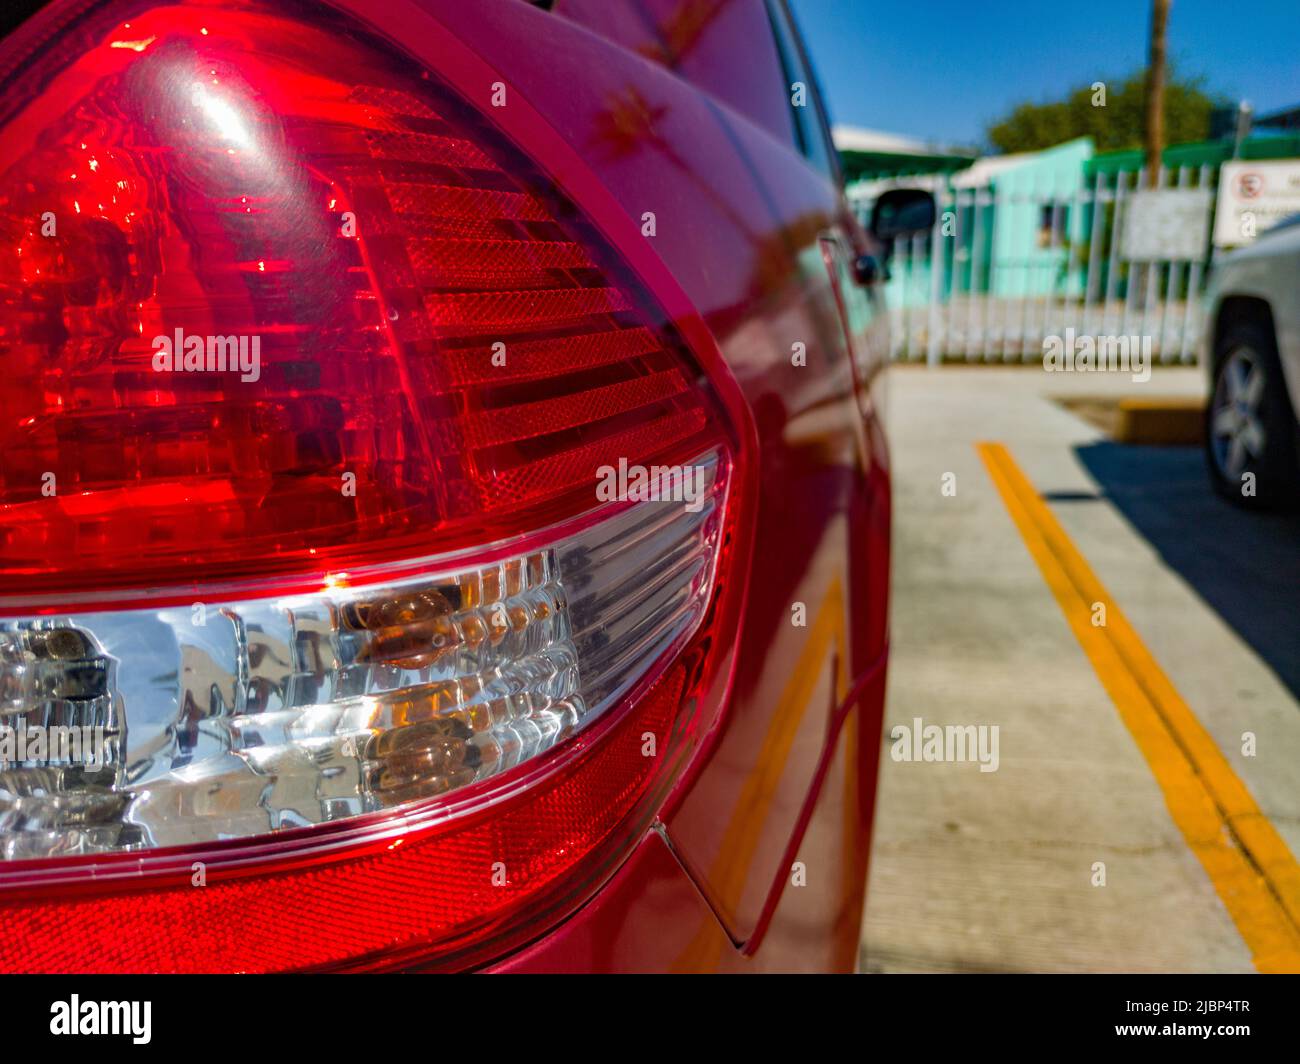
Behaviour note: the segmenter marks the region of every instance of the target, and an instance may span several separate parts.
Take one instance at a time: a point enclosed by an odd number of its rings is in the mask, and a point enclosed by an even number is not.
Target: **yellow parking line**
[[[1172,817],[1194,854],[1198,857],[1262,972],[1300,972],[1300,866],[1215,744],[1003,445],[979,442],[977,450],[1038,567],[1161,788]],[[1105,625],[1095,627],[1092,618],[1095,603],[1105,604]]]

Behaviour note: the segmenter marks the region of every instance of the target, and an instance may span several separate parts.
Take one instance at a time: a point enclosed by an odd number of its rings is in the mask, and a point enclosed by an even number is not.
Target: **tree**
[[[989,126],[986,135],[993,148],[1005,153],[1040,150],[1080,136],[1090,135],[1099,151],[1143,148],[1145,127],[1146,70],[1138,70],[1120,82],[1104,81],[1075,88],[1061,101],[1019,104],[1003,119]],[[1164,89],[1164,143],[1175,144],[1206,139],[1209,135],[1211,111],[1231,103],[1225,96],[1206,93],[1203,78],[1180,79],[1170,70]],[[1104,86],[1104,97],[1096,86]]]

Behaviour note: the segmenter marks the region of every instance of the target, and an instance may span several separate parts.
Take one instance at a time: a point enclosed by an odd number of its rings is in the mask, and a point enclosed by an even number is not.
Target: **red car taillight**
[[[541,171],[441,81],[340,15],[260,2],[233,6],[109,4],[92,9],[8,84],[0,150],[0,612],[0,970],[275,970],[428,959],[465,964],[537,929],[592,888],[641,832],[690,746],[693,700],[712,670],[739,458],[737,431],[693,353],[602,233]]]

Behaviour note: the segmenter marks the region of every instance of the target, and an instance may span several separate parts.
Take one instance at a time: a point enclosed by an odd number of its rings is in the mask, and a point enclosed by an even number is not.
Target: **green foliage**
[[[986,132],[990,143],[999,151],[1006,153],[1040,150],[1085,135],[1093,137],[1097,151],[1139,148],[1143,145],[1144,109],[1144,71],[1138,71],[1121,82],[1105,81],[1105,106],[1093,105],[1098,93],[1090,84],[1072,90],[1063,101],[1019,104],[1003,119],[991,125]],[[1207,139],[1212,109],[1230,104],[1226,97],[1206,93],[1202,78],[1180,80],[1171,74],[1165,88],[1165,144],[1176,144]]]

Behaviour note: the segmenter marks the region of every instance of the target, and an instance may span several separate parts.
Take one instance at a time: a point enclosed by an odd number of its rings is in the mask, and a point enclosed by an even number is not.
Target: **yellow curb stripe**
[[[1161,788],[1173,820],[1205,870],[1262,972],[1300,972],[1300,868],[1287,846],[1116,604],[1002,444],[981,442],[975,446],[1028,549]],[[1093,626],[1093,604],[1105,605],[1105,625]]]

